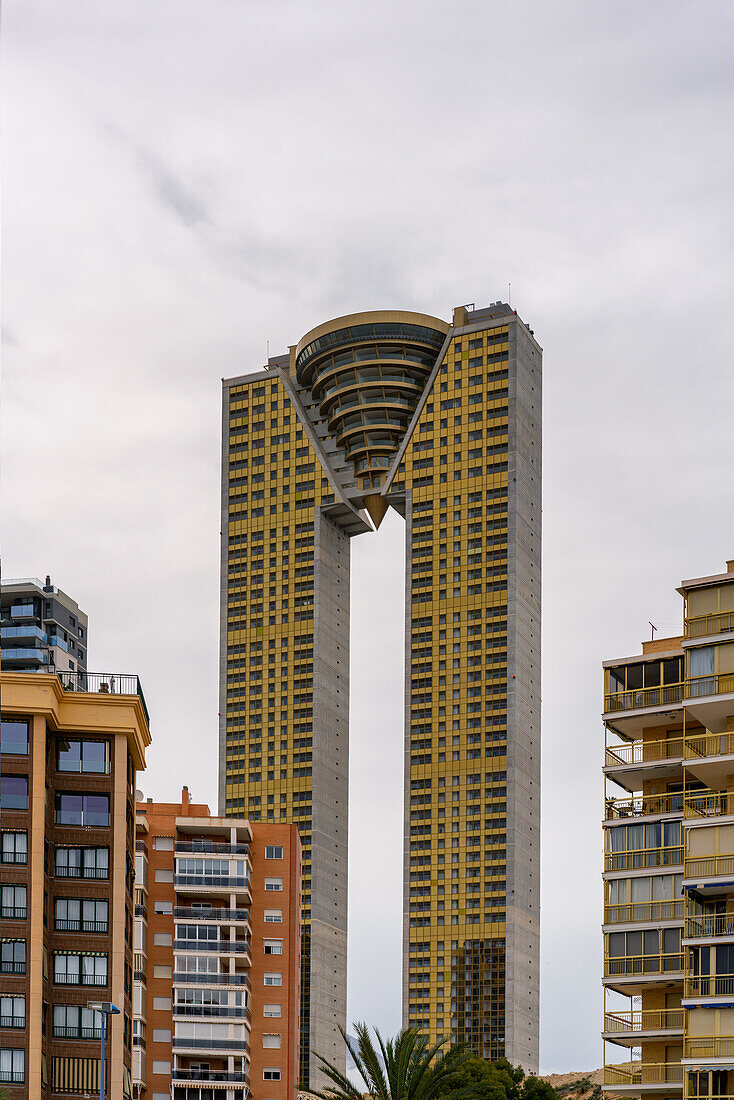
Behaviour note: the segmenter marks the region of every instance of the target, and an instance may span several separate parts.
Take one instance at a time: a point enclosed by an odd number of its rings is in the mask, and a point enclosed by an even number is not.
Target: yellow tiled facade
[[[730,1097],[734,1092],[734,695],[734,562],[729,562],[725,573],[684,581],[678,589],[684,601],[683,635],[644,643],[641,655],[605,662],[605,723],[604,990],[605,1090],[661,1098]],[[618,1048],[627,1048],[629,1061],[623,1061]]]
[[[405,900],[403,1019],[434,1037],[450,1034],[485,1057],[507,1056],[533,1070],[537,1063],[538,956],[540,483],[541,355],[531,333],[507,305],[484,310],[456,309],[452,325],[419,314],[375,313],[343,318],[310,332],[289,355],[270,361],[265,371],[224,382],[220,803],[225,813],[300,824],[303,847],[302,1085],[315,1080],[314,1052],[339,1057],[338,1024],[345,1024],[346,883],[349,626],[349,538],[378,525],[388,505],[406,517]]]

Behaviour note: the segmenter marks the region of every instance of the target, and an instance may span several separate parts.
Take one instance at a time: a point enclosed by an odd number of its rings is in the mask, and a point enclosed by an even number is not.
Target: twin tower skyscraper
[[[222,814],[299,824],[303,847],[303,925],[301,991],[301,1088],[321,1086],[316,1054],[338,1062],[345,1056],[338,1026],[346,1027],[349,723],[350,539],[376,529],[390,506],[406,520],[403,1023],[466,1044],[479,1055],[537,1069],[539,986],[541,483],[542,352],[529,328],[506,303],[457,307],[450,322],[410,311],[369,311],[321,324],[263,369],[223,381],[219,797]]]

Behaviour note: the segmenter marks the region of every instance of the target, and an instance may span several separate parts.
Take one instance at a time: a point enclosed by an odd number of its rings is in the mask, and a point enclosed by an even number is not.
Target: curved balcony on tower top
[[[410,312],[371,311],[338,318],[308,332],[297,345],[295,356],[296,376],[299,384],[309,389],[336,440],[353,464],[357,480],[366,492],[380,487],[416,409],[449,328],[448,324],[434,317]]]

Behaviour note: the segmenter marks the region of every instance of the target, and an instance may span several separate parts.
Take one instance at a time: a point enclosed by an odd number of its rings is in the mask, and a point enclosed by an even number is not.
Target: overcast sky
[[[508,296],[544,348],[544,565],[542,1066],[546,1070],[588,1069],[600,1065],[601,659],[635,652],[653,620],[663,633],[679,630],[681,578],[716,572],[734,552],[732,517],[734,4],[729,0],[497,3],[492,0],[196,0],[5,0],[2,64],[4,322],[2,504],[5,577],[50,574],[90,615],[90,669],[140,672],[155,737],[141,787],[158,798],[176,797],[182,783],[216,806],[220,378],[252,370],[331,316],[369,308],[409,308],[443,316],[461,302],[484,304]],[[402,520],[390,514],[378,533],[353,544],[352,774],[349,1013],[394,1031],[399,1027],[402,779]]]

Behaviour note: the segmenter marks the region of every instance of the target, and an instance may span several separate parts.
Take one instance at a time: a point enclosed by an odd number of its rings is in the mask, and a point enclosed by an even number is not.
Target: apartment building
[[[192,803],[186,786],[178,804],[138,800],[136,807],[135,958],[133,1089],[136,1100],[294,1100],[297,1088],[300,990],[301,845],[295,825],[250,823],[245,819],[212,817],[208,805]]]
[[[530,329],[506,303],[456,307],[451,320],[405,311],[370,311],[324,322],[258,371],[223,381],[222,520],[220,671],[220,813],[299,825],[304,855],[301,1036],[301,1087],[325,1085],[315,1054],[344,1064],[345,1051],[338,1027],[346,1025],[347,870],[348,843],[350,539],[376,529],[390,506],[405,519],[405,760],[403,1021],[435,1039],[448,1034],[485,1058],[505,1057],[531,1071],[537,1070],[539,981],[541,350]]]
[[[682,635],[643,643],[641,653],[604,662],[605,783],[604,844],[604,997],[605,1091],[632,1096],[691,1099],[734,1096],[734,560],[722,573],[683,581],[677,590],[683,599]]]
[[[84,672],[87,667],[88,637],[88,617],[70,596],[51,583],[51,578],[47,575],[44,583],[35,578],[1,581],[0,586],[0,663],[2,668],[19,672],[28,671]]]
[[[109,679],[91,673],[1,672],[2,721],[0,739],[0,891],[2,927],[0,938],[0,1087],[11,1100],[99,1094],[101,1018],[88,1002],[112,1002],[120,1012],[110,1018],[107,1037],[107,1080],[110,1097],[131,1097],[133,956],[134,804],[136,774],[145,767],[145,751],[150,742],[148,713],[137,676],[115,676],[116,692],[110,692]]]

